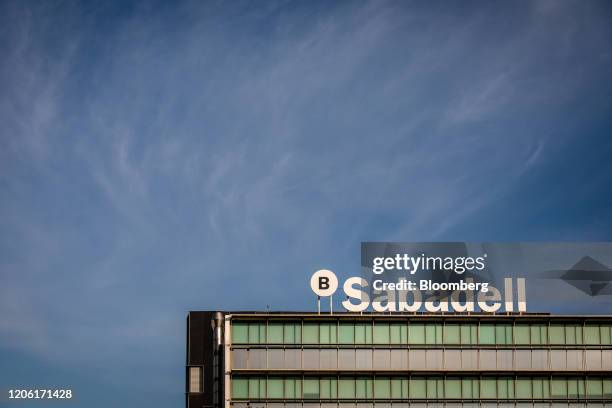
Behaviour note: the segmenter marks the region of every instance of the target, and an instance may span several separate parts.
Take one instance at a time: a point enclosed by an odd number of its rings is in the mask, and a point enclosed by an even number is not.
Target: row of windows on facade
[[[360,401],[324,401],[320,402],[304,401],[291,401],[293,400],[281,401],[272,400],[264,402],[236,401],[232,401],[230,406],[234,408],[599,408],[610,407],[610,404],[600,400],[582,401],[578,402],[574,401],[558,401],[560,400],[546,401],[538,400],[529,402],[521,401],[491,401],[469,402],[446,400],[442,402],[435,401],[431,402],[416,401],[370,401],[366,402]]]
[[[514,350],[506,349],[335,349],[258,349],[234,348],[231,355],[231,369],[260,369],[337,370],[446,370],[450,371],[467,370],[499,370],[578,371],[612,371],[612,350],[554,350],[536,349],[532,350],[518,349]]]
[[[470,402],[447,400],[442,403],[436,401],[432,402],[412,401],[386,401],[380,400],[375,402],[349,401],[332,402],[328,401],[319,402],[305,401],[276,401],[272,400],[263,402],[239,401],[235,401],[231,402],[231,407],[236,408],[600,408],[609,407],[610,404],[600,400],[596,400],[577,402],[566,402],[556,401],[544,402],[540,400],[531,402],[519,401],[508,401],[494,402],[490,401]]]
[[[473,400],[492,399],[505,400],[578,399],[612,399],[612,378],[606,377],[445,377],[438,376],[385,377],[341,377],[232,377],[231,397],[234,400],[263,400],[268,399],[303,400],[345,400],[436,399],[450,399]]]
[[[378,322],[374,324],[367,322],[284,322],[238,322],[232,323],[232,343],[238,344],[418,344],[495,345],[583,345],[612,345],[612,325],[549,324],[494,324],[484,323],[478,324],[396,323]]]

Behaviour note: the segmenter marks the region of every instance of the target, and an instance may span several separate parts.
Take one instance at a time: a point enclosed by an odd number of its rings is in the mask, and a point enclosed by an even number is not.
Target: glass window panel
[[[331,390],[332,386],[331,382],[331,378],[327,377],[325,377],[320,379],[320,398],[323,399],[328,399],[332,398],[332,392]]]
[[[426,381],[424,377],[411,377],[409,384],[409,394],[410,398],[415,399],[423,399],[427,397],[426,388]]]
[[[389,344],[390,337],[389,332],[390,325],[387,323],[376,323],[373,328],[373,338],[374,344]]]
[[[551,325],[549,329],[549,335],[550,344],[565,344],[565,333],[564,326],[562,325]]]
[[[460,344],[460,326],[457,324],[448,324],[444,326],[444,344]]]
[[[355,399],[355,378],[340,378],[338,385],[338,395],[340,399]]]
[[[595,325],[588,325],[584,327],[584,340],[585,344],[595,345],[601,343],[599,326]]]
[[[267,398],[284,398],[283,385],[283,378],[268,378],[267,387]]]
[[[390,378],[386,377],[377,377],[374,381],[374,397],[377,399],[388,399],[391,397]]]
[[[612,398],[612,378],[607,377],[603,379],[603,397],[607,399],[608,399]]]
[[[409,339],[409,344],[425,344],[425,328],[424,324],[417,323],[413,323],[408,326],[409,333],[408,331]]]
[[[567,398],[567,379],[557,377],[552,379],[551,386],[552,398],[559,399],[563,399]]]
[[[512,340],[512,336],[511,332],[512,326],[510,325],[502,324],[498,324],[495,326],[496,336],[496,344],[511,344]]]
[[[371,378],[360,377],[356,379],[356,399],[372,399],[372,389],[373,383]]]
[[[282,323],[269,322],[268,329],[267,342],[271,344],[283,344],[283,327]]]
[[[588,398],[602,398],[603,394],[603,386],[601,378],[588,378],[586,388],[586,394]]]
[[[473,324],[462,324],[460,329],[461,335],[461,344],[477,344],[477,325]]]
[[[285,378],[284,381],[284,398],[289,399],[294,399],[297,397],[296,392],[296,379],[294,378]]]
[[[443,391],[438,392],[438,379],[434,377],[428,377],[426,381],[426,385],[427,391],[426,389],[427,398],[430,399],[442,398],[440,395]]]
[[[578,383],[580,380],[576,378],[569,378],[567,379],[568,389],[568,394],[569,398],[579,398],[581,393],[579,392],[579,388]]]
[[[602,325],[600,328],[601,330],[601,344],[604,345],[608,345],[612,344],[611,334],[609,326]]]
[[[252,399],[255,399],[260,398],[260,389],[259,378],[249,378],[248,383],[249,381],[249,388],[248,397]]]
[[[320,399],[319,382],[319,378],[305,377],[303,381],[303,391],[304,399]]]
[[[514,328],[514,338],[515,344],[522,345],[526,345],[530,344],[530,325],[516,325]],[[531,325],[531,329],[535,328]]]
[[[330,344],[331,342],[331,335],[332,327],[330,323],[321,323],[319,326],[319,343],[322,344]]]
[[[462,380],[462,399],[475,399],[479,398],[479,380],[476,378],[467,378],[463,377]]]
[[[390,343],[393,344],[401,344],[402,342],[401,333],[401,329],[404,325],[396,324],[391,324],[390,327]]]
[[[578,327],[575,325],[566,325],[565,328],[565,344],[580,344],[578,343],[577,342],[577,335],[576,337]]]
[[[540,399],[544,398],[543,386],[544,384],[542,379],[540,378],[533,378],[532,380],[533,398],[536,399]]]
[[[299,325],[296,323],[287,323],[285,324],[284,325],[284,343],[287,344],[294,344],[299,343],[297,340],[296,331],[296,327]]]
[[[372,344],[372,325],[369,323],[357,323],[355,326],[355,344]]]
[[[248,324],[241,322],[236,322],[232,324],[232,343],[248,343]]]
[[[265,328],[266,328],[264,323],[249,323],[249,343],[254,344],[261,344],[265,343]]]
[[[493,378],[482,378],[480,382],[480,397],[484,399],[496,399],[496,380]]]
[[[497,398],[502,399],[507,399],[509,398],[508,385],[508,379],[503,377],[497,379]]]
[[[232,399],[245,399],[249,397],[248,390],[248,380],[244,378],[232,378]]]
[[[528,399],[532,398],[532,383],[531,379],[525,378],[520,378],[516,380],[516,397],[519,399]]]
[[[491,324],[481,324],[479,329],[479,344],[495,344],[495,326]]]
[[[542,329],[546,326],[540,325],[530,325],[531,344],[544,344],[545,342],[546,337],[542,337]],[[515,329],[516,331],[516,327],[515,325]]]
[[[391,398],[395,399],[399,399],[403,398],[402,389],[402,379],[400,378],[392,378],[391,381]]]
[[[447,377],[445,385],[445,398],[450,399],[461,399],[461,379],[459,378]]]
[[[340,323],[339,328],[339,344],[355,344],[355,325],[352,323]]]
[[[425,335],[426,344],[442,344],[442,324],[427,324],[425,331],[426,337]]]
[[[319,325],[316,323],[304,323],[303,330],[303,344],[318,344],[319,340]]]

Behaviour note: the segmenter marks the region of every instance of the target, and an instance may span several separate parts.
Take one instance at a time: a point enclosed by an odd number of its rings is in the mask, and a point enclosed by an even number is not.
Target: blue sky
[[[37,2],[5,1],[0,4],[0,328],[0,388],[49,385],[74,388],[80,406],[183,406],[185,314],[190,309],[313,309],[306,285],[311,272],[325,266],[345,276],[358,274],[360,241],[505,240],[612,240],[612,137],[612,12],[609,2],[348,2]]]

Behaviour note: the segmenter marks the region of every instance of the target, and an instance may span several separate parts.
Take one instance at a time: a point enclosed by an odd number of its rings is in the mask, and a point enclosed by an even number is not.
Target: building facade
[[[561,316],[545,314],[427,314],[337,313],[331,314],[266,312],[190,312],[187,321],[186,403],[188,408],[378,408],[443,407],[612,407],[612,316]]]

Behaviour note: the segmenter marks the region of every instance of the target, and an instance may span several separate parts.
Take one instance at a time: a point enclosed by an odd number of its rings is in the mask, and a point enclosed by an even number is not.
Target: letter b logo
[[[338,280],[336,276],[332,271],[328,270],[319,270],[312,275],[310,282],[311,288],[316,295],[321,296],[329,296],[333,294],[336,290],[338,286]]]

